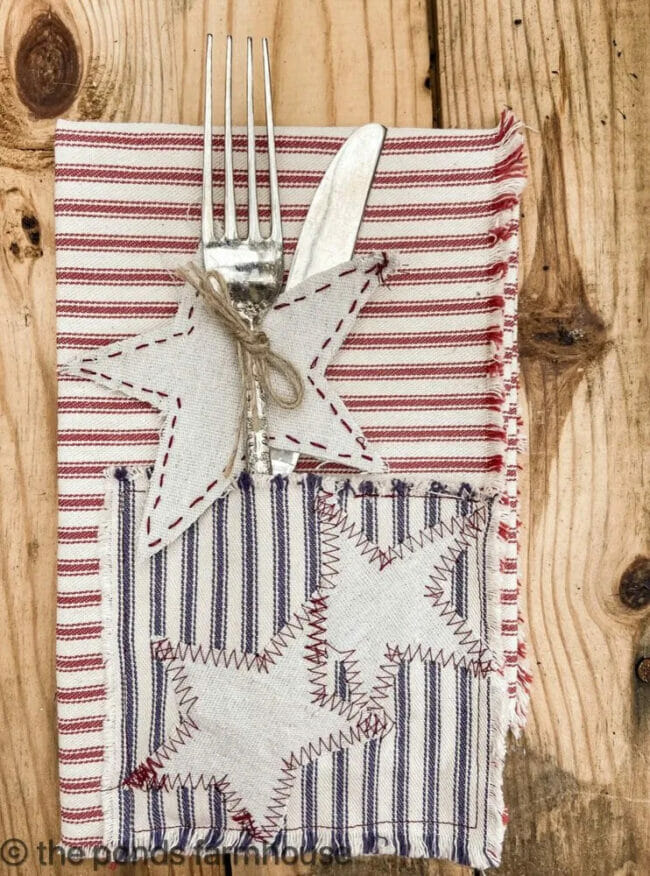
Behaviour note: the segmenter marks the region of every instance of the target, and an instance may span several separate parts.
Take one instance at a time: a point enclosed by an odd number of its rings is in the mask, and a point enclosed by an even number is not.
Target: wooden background
[[[0,0],[0,364],[0,606],[3,634],[0,655],[0,840],[16,835],[31,847],[58,834],[54,652],[56,513],[55,450],[55,289],[53,215],[53,117],[199,123],[203,34],[212,29],[218,45],[227,31],[240,43],[247,34],[270,36],[277,124],[355,124],[373,120],[389,125],[493,126],[504,104],[526,122],[530,177],[523,208],[520,334],[530,455],[524,467],[522,559],[525,604],[535,677],[530,724],[522,742],[510,745],[505,796],[512,812],[500,874],[640,875],[650,873],[650,687],[635,676],[635,663],[650,646],[650,567],[648,306],[645,294],[648,142],[648,16],[639,0],[167,0]],[[368,859],[345,865],[347,874],[391,873],[468,874],[468,869],[437,863]],[[313,873],[313,867],[186,864],[174,873]],[[33,860],[0,872],[29,874],[41,872]],[[167,873],[167,867],[122,867],[124,874]],[[86,863],[64,872],[91,873]]]

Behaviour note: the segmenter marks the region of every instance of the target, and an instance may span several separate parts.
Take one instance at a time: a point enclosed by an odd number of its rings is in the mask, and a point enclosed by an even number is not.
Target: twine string
[[[254,399],[258,385],[264,398],[272,401],[283,409],[290,410],[298,408],[304,399],[304,382],[302,376],[292,362],[272,349],[269,339],[265,332],[252,325],[241,315],[232,302],[226,282],[217,270],[204,271],[193,265],[177,270],[178,276],[190,284],[202,298],[210,312],[214,314],[234,340],[238,348],[238,355],[244,392],[241,417],[234,448],[224,473],[228,477],[232,471],[241,436],[250,416],[252,430],[257,431],[261,428],[256,404],[246,405],[246,399]],[[272,379],[274,374],[278,376],[284,388],[276,388]]]

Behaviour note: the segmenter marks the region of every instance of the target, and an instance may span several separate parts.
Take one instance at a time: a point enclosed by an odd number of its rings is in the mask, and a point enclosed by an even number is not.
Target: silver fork
[[[224,127],[224,160],[225,182],[223,235],[217,239],[214,230],[212,188],[212,34],[208,34],[206,46],[201,235],[204,266],[207,271],[215,270],[220,273],[228,287],[232,303],[251,327],[257,327],[281,290],[283,275],[283,245],[275,148],[268,47],[267,40],[262,39],[271,214],[270,235],[264,239],[260,233],[258,213],[253,102],[253,41],[247,38],[247,164],[248,186],[248,233],[246,239],[238,236],[235,207],[232,150],[232,39],[228,35],[226,46],[225,114]],[[255,473],[271,473],[266,402],[253,361],[248,364],[254,378],[253,389],[246,392],[246,454],[248,470]]]

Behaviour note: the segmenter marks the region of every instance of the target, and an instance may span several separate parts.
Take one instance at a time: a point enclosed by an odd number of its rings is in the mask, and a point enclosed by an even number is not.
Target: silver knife
[[[330,164],[316,191],[300,234],[287,281],[287,291],[309,276],[323,271],[352,257],[359,229],[387,130],[381,124],[371,123],[358,128],[345,142]],[[297,452],[271,447],[272,474],[289,475],[296,466],[299,456]]]

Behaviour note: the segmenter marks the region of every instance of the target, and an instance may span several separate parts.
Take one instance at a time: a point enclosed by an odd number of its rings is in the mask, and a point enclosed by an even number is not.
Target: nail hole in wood
[[[638,680],[645,684],[650,684],[650,657],[641,657],[636,664],[635,670]]]

